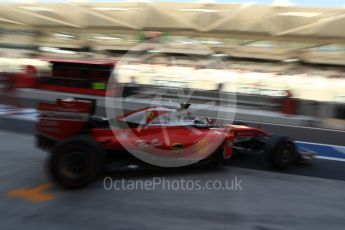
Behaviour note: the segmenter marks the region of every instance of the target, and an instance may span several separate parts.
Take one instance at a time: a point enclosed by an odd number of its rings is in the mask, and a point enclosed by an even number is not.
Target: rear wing
[[[62,141],[73,136],[78,134],[86,127],[89,122],[91,114],[92,116],[96,109],[96,100],[92,99],[76,98],[70,99],[57,99],[55,103],[39,103],[37,109],[39,112],[39,120],[36,127],[36,132],[38,136],[48,138],[55,141]]]

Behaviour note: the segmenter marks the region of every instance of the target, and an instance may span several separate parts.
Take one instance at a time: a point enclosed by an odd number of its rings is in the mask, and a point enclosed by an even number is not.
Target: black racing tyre
[[[223,152],[223,148],[222,148],[220,149],[219,149],[209,156],[201,161],[199,164],[200,164],[205,168],[209,168],[211,169],[220,167],[224,162]]]
[[[61,187],[67,189],[77,189],[85,186],[92,182],[101,172],[104,166],[105,152],[99,144],[92,139],[86,136],[78,136],[63,142],[56,147],[47,162],[47,170],[52,180]]]
[[[280,169],[287,169],[296,159],[297,153],[297,149],[295,144],[290,138],[282,136],[272,136],[268,142],[266,143],[265,152],[265,156],[268,162],[274,167]]]

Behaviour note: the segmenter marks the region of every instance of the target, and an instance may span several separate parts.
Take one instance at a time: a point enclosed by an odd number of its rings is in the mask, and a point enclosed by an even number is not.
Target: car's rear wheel
[[[296,160],[297,152],[296,146],[294,142],[287,137],[279,136],[272,136],[266,145],[265,151],[265,155],[267,160],[270,164],[276,168],[282,169],[286,169]]]
[[[48,171],[53,181],[62,187],[68,189],[76,189],[85,186],[94,180],[100,173],[102,171],[104,158],[105,154],[101,146],[92,139],[85,136],[79,136],[66,141],[57,146],[48,160]]]

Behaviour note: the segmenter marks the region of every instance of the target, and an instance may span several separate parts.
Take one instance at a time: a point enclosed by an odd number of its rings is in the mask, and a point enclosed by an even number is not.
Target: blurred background
[[[118,76],[118,85],[124,86],[123,96],[135,97],[136,94],[147,99],[156,97],[156,88],[165,88],[164,97],[177,101],[176,92],[180,89],[193,89],[193,94],[187,99],[194,103],[228,103],[218,96],[219,91],[226,94],[237,96],[236,102],[239,109],[238,119],[261,122],[308,126],[337,129],[345,129],[345,33],[342,28],[345,22],[345,10],[339,1],[318,2],[303,0],[294,2],[286,0],[231,3],[231,1],[198,1],[194,2],[182,1],[171,2],[141,1],[79,1],[47,0],[45,1],[0,1],[0,32],[1,114],[18,113],[12,111],[13,107],[26,108],[34,107],[37,100],[37,95],[51,95],[48,91],[98,96],[103,96],[110,76],[114,69]],[[121,67],[116,63],[121,60],[126,62]],[[41,101],[47,96],[40,96]]]
[[[0,191],[1,229],[175,229],[235,229],[266,230],[303,229],[344,229],[345,189],[344,163],[345,159],[345,13],[345,0],[201,0],[197,1],[179,0],[146,1],[74,0],[0,0]],[[230,122],[221,112],[233,113],[236,120],[278,135],[292,137],[300,150],[309,150],[317,155],[311,164],[294,166],[288,170],[277,172],[266,164],[264,154],[244,154],[226,161],[219,170],[158,170],[148,171],[134,170],[122,171],[116,167],[111,177],[118,180],[146,181],[156,177],[174,181],[182,179],[205,182],[209,180],[225,182],[238,178],[243,181],[243,191],[213,190],[184,190],[170,191],[158,188],[153,190],[106,190],[101,178],[88,188],[74,192],[61,190],[51,182],[46,173],[45,159],[50,156],[35,147],[36,122],[38,118],[37,104],[43,101],[52,102],[59,98],[80,97],[97,99],[97,116],[105,116],[105,95],[112,75],[117,78],[109,88],[115,102],[123,102],[124,108],[117,109],[134,110],[158,103],[168,106],[178,106],[181,101],[190,101],[193,114]]]

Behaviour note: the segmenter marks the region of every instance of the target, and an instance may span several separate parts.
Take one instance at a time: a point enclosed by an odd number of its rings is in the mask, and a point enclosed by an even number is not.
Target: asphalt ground
[[[344,229],[345,223],[345,187],[344,162],[331,161],[317,159],[310,165],[298,165],[286,172],[275,172],[267,166],[262,157],[255,155],[247,155],[231,159],[225,166],[215,170],[143,170],[110,172],[104,175],[88,187],[75,191],[63,191],[50,182],[43,167],[47,154],[34,147],[34,139],[32,135],[0,131],[0,182],[0,217],[1,229],[113,229],[242,229],[265,230],[300,229]],[[159,180],[169,181],[165,186],[131,189],[124,187],[116,187],[104,182],[104,177],[113,183],[125,180],[127,186],[130,182]],[[216,188],[205,189],[206,181],[219,181],[222,185],[235,180],[242,183],[237,187],[216,189]],[[203,189],[186,189],[173,183],[182,179],[193,182],[200,181]]]

